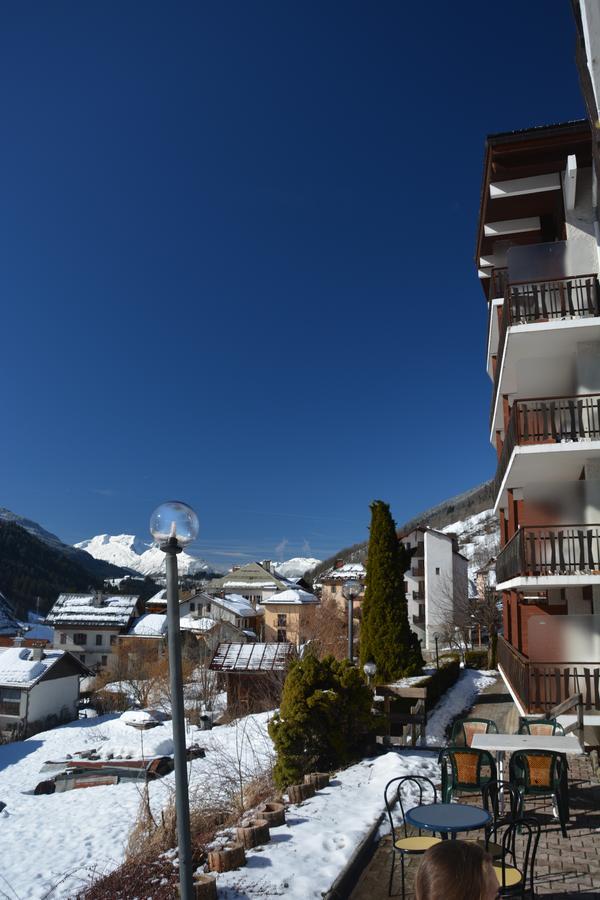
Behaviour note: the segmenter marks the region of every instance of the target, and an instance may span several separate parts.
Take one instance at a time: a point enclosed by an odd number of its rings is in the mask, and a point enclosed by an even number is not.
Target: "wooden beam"
[[[516,219],[491,222],[484,225],[484,233],[486,237],[499,237],[507,235],[528,232],[532,232],[541,230],[541,222],[539,216],[535,216],[528,218]]]
[[[561,186],[560,177],[558,173],[545,174],[490,183],[489,189],[491,198],[494,199],[532,194],[548,191],[560,190]]]
[[[564,175],[564,188],[565,206],[567,210],[573,210],[575,206],[576,192],[577,168],[577,162],[575,154],[568,156],[566,169]]]

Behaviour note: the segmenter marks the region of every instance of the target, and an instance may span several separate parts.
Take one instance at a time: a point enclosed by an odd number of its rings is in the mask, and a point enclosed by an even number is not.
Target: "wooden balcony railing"
[[[497,497],[513,451],[515,446],[539,443],[568,443],[586,440],[600,440],[600,394],[588,394],[570,397],[546,398],[516,401],[513,405],[495,477],[494,496]]]
[[[542,323],[563,319],[594,317],[600,316],[600,303],[597,274],[548,281],[516,283],[512,282],[507,285],[500,323],[500,330],[490,418],[490,427],[492,426],[508,326]]]
[[[506,288],[508,284],[508,268],[493,268],[491,274],[491,289],[490,300],[504,296]]]
[[[421,559],[417,564],[411,567],[411,575],[414,577],[424,577],[424,563]]]
[[[600,574],[600,525],[586,525],[551,526],[521,527],[497,556],[496,567],[497,580],[499,584],[519,576],[533,576],[595,574]]]
[[[505,675],[514,691],[527,711],[532,713],[549,712],[551,708],[564,701],[575,693],[581,693],[585,709],[600,710],[600,667],[597,662],[584,663],[576,661],[567,661],[558,663],[531,661],[510,644],[502,637],[498,637],[498,661]]]

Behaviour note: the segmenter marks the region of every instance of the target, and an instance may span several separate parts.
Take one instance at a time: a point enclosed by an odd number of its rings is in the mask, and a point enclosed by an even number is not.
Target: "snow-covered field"
[[[49,776],[39,773],[43,762],[86,748],[101,748],[103,756],[113,753],[140,755],[142,742],[145,757],[172,751],[170,722],[147,732],[138,732],[113,715],[80,721],[34,736],[26,741],[0,746],[0,799],[8,805],[0,815],[0,834],[2,838],[2,871],[0,875],[0,896],[17,900],[71,897],[92,875],[109,871],[123,861],[128,836],[140,804],[140,786],[132,783],[92,788],[36,797],[31,793],[38,782]],[[248,852],[248,865],[240,871],[219,875],[220,898],[234,898],[237,891],[248,897],[268,898],[284,895],[291,900],[320,897],[340,874],[356,847],[383,810],[383,787],[392,776],[413,773],[438,777],[435,753],[405,750],[364,761],[339,773],[329,787],[301,805],[290,807],[286,825],[272,830],[272,841],[263,848]],[[190,762],[190,791],[202,790],[208,781],[215,781],[216,767],[241,761],[247,772],[267,767],[272,759],[272,747],[266,731],[269,716],[267,712],[209,732],[190,731],[188,743],[196,742],[207,749],[206,758]],[[470,705],[477,692],[495,679],[492,673],[464,670],[455,686],[444,696],[429,718],[427,743],[442,743],[445,729],[454,716]],[[150,784],[150,799],[155,811],[173,795],[173,774]]]

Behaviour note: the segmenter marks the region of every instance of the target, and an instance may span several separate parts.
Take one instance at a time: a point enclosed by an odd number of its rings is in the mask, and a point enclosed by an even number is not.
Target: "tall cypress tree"
[[[371,520],[366,571],[366,588],[362,608],[362,617],[360,637],[360,659],[362,664],[371,659],[377,664],[377,681],[392,681],[400,677],[418,674],[424,665],[419,640],[409,627],[403,575],[409,564],[409,555],[398,539],[388,503],[378,500],[371,504]]]

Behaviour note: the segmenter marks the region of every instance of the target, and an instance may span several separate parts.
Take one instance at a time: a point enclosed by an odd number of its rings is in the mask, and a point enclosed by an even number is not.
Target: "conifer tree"
[[[404,584],[404,574],[409,564],[409,555],[398,539],[388,503],[378,500],[371,504],[371,520],[366,571],[366,586],[362,609],[362,619],[360,637],[360,664],[372,659],[377,664],[377,680],[381,682],[392,681],[400,677],[419,674],[424,664],[419,641],[409,626]]]

